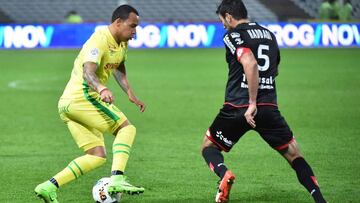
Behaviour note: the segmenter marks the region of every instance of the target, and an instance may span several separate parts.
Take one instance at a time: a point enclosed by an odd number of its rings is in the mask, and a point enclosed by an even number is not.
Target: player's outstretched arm
[[[102,101],[109,103],[113,103],[114,101],[114,97],[112,93],[107,87],[100,83],[100,82],[96,74],[97,66],[97,64],[92,62],[85,62],[83,66],[83,77],[87,82],[90,87],[95,91],[99,93]]]
[[[128,96],[129,100],[135,104],[139,107],[141,112],[144,112],[146,107],[145,104],[136,97],[129,83],[126,75],[126,71],[125,64],[123,63],[121,63],[118,68],[113,70],[113,74],[115,78],[115,79],[119,85]]]
[[[249,48],[242,47],[237,49],[237,57],[238,61],[242,64],[244,69],[245,75],[247,79],[248,84],[249,100],[249,106],[247,110],[244,115],[248,123],[255,129],[256,125],[254,119],[255,116],[257,111],[257,102],[256,104],[259,81],[259,75],[258,71],[257,62],[252,52]]]

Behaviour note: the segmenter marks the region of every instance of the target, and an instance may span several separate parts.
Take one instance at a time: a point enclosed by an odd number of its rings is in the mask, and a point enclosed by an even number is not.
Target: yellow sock
[[[113,146],[113,156],[112,171],[120,171],[124,172],[130,154],[130,150],[136,134],[136,129],[133,125],[129,125],[119,130],[114,141]]]
[[[104,158],[92,155],[87,154],[85,155],[77,158],[71,162],[69,164],[67,167],[53,177],[57,182],[59,186],[59,187],[70,182],[75,179],[76,179],[82,175],[102,165],[106,162],[106,159]]]

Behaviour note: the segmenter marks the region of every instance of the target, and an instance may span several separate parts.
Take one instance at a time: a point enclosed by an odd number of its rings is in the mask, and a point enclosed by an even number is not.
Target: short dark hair
[[[133,7],[129,5],[122,5],[120,6],[116,9],[115,10],[112,15],[112,19],[111,22],[113,22],[117,20],[119,17],[121,20],[125,20],[128,19],[130,13],[132,13],[132,12],[136,14],[137,15],[139,15],[137,10]]]
[[[248,18],[247,17],[247,10],[242,0],[223,0],[216,10],[216,14],[225,17],[226,12],[227,13],[229,14],[237,20],[244,19]]]

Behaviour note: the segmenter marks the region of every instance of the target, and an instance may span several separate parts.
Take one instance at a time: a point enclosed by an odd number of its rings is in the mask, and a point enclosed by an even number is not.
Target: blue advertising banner
[[[128,42],[131,48],[203,48],[224,47],[222,40],[225,31],[221,23],[180,23],[170,24],[160,23],[152,24],[144,23],[137,27],[137,33],[136,38]],[[69,24],[57,24],[51,25],[47,24],[39,25],[22,25],[13,24],[9,25],[0,25],[0,49],[20,49],[43,48],[80,48],[83,44],[98,27],[107,26],[104,24],[79,24],[75,25]],[[337,47],[360,47],[360,23],[265,23],[264,26],[274,33],[280,47],[298,48]]]

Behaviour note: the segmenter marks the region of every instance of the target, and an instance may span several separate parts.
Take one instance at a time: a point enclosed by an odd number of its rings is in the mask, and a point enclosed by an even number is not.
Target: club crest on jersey
[[[235,39],[235,38],[239,38],[240,36],[240,34],[236,32],[232,32],[230,35],[231,37]]]
[[[244,43],[245,42],[241,39],[240,34],[241,33],[233,32],[231,33],[230,34],[231,38],[233,38],[237,45],[240,45]]]

